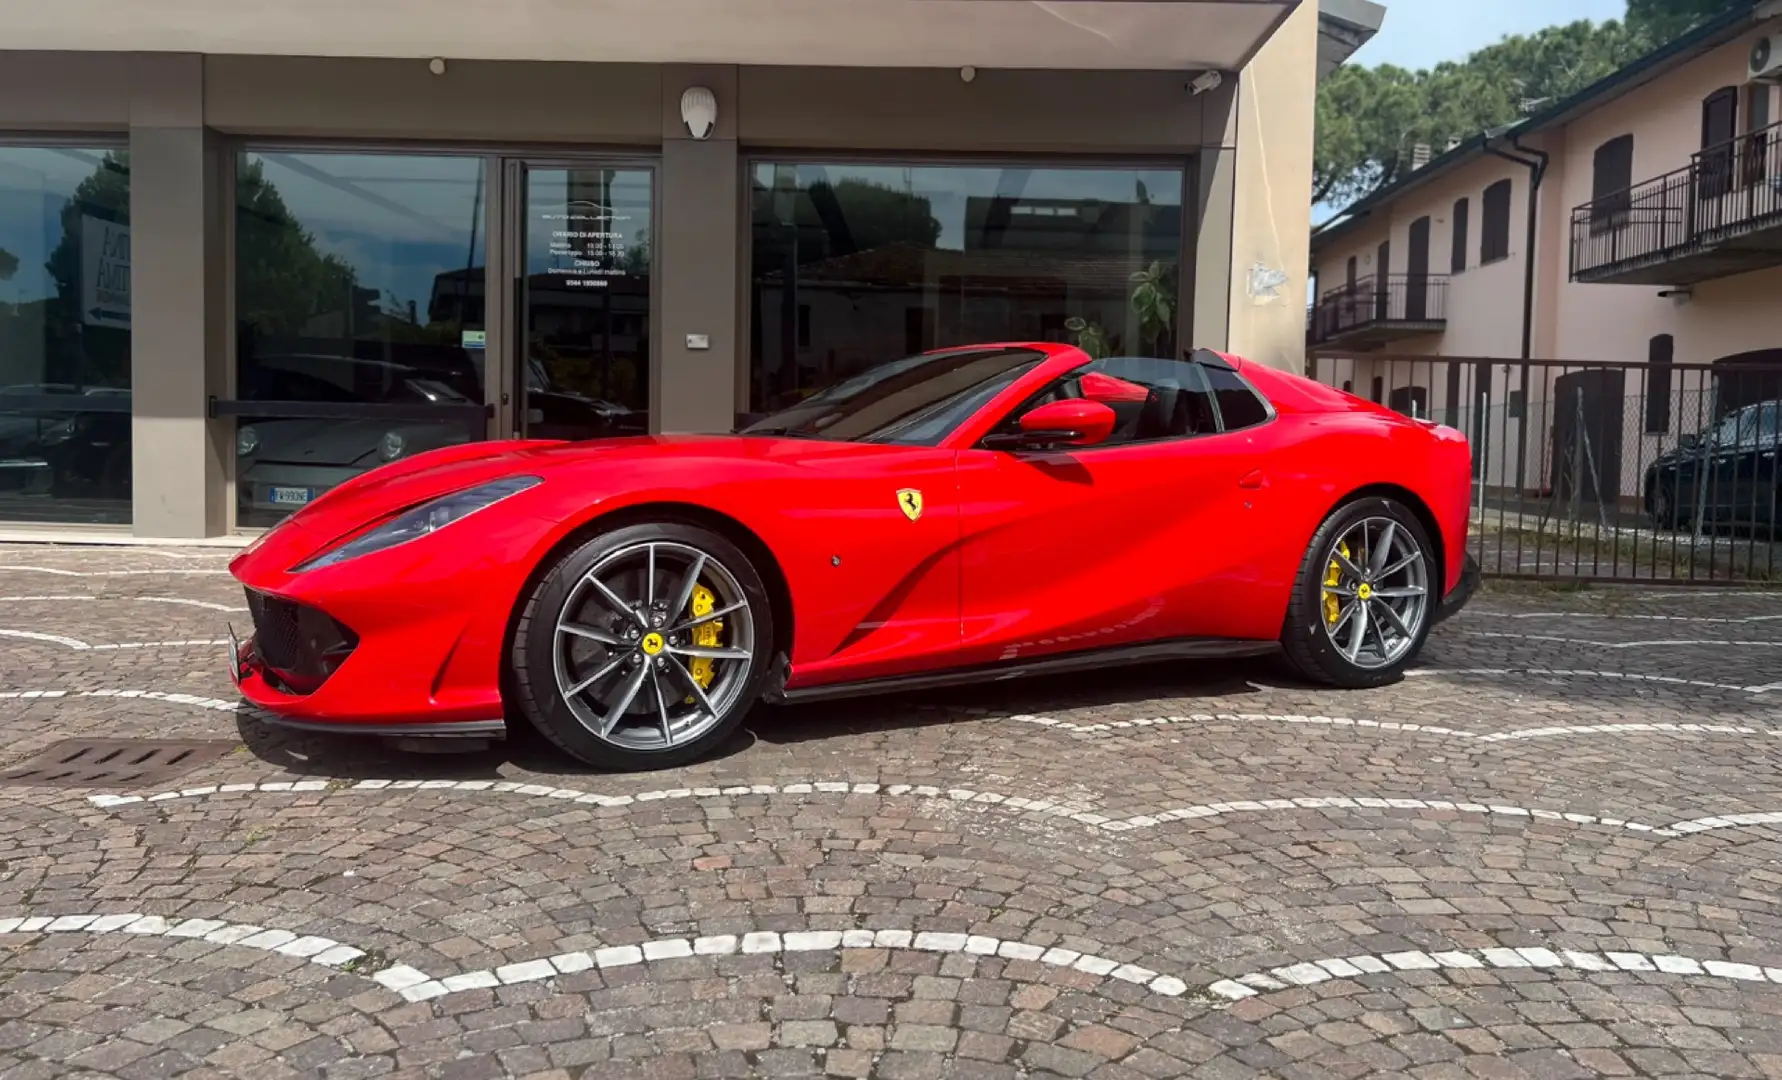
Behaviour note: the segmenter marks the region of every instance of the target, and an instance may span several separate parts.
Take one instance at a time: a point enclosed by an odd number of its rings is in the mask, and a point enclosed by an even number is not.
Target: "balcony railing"
[[[1377,343],[1444,329],[1448,278],[1444,275],[1393,274],[1383,278],[1370,276],[1325,292],[1308,313],[1308,341],[1312,346],[1340,341],[1354,343],[1363,338]]]
[[[1694,153],[1688,166],[1575,208],[1571,222],[1571,278],[1582,282],[1683,285],[1782,264],[1782,123]]]

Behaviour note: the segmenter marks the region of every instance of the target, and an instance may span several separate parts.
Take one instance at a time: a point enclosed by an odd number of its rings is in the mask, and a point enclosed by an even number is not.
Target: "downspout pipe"
[[[1494,146],[1493,137],[1487,132],[1483,149],[1489,154],[1523,166],[1530,171],[1526,213],[1525,270],[1520,351],[1520,357],[1524,362],[1521,368],[1519,387],[1525,412],[1521,420],[1522,428],[1526,431],[1528,394],[1530,377],[1528,361],[1532,358],[1532,339],[1537,260],[1538,222],[1538,196],[1551,158],[1547,152],[1523,145],[1518,134],[1512,134],[1509,139],[1510,146],[1519,153],[1513,154]],[[1517,456],[1517,486],[1519,491],[1526,490],[1526,438],[1520,438]]]

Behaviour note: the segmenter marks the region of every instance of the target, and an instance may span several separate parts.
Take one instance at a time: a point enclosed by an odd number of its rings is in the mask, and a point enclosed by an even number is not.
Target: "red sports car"
[[[584,763],[625,771],[698,759],[724,741],[758,700],[791,701],[990,680],[1138,661],[1283,652],[1306,677],[1341,687],[1370,687],[1397,679],[1436,623],[1467,600],[1479,575],[1465,552],[1471,464],[1464,436],[1292,375],[1203,350],[1181,359],[1102,358],[1058,344],[1003,344],[938,351],[874,368],[729,435],[492,442],[445,448],[387,465],[336,487],[261,538],[231,564],[249,599],[255,634],[230,652],[243,697],[291,725],[390,736],[496,736],[521,717]]]

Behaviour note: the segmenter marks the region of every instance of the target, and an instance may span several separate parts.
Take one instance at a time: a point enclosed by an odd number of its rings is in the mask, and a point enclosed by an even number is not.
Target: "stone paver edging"
[[[1230,1003],[1295,986],[1308,986],[1334,979],[1417,970],[1520,969],[1568,969],[1586,972],[1620,972],[1703,976],[1745,982],[1760,982],[1782,985],[1782,968],[1692,958],[1678,955],[1619,952],[1597,953],[1534,947],[1451,950],[1431,953],[1415,951],[1325,959],[1280,967],[1212,983],[1206,991]]]
[[[103,689],[76,691],[54,689],[50,690],[26,690],[0,691],[0,700],[44,700],[55,701],[75,699],[135,699],[156,701],[188,706],[210,711],[228,712],[258,717],[264,715],[261,711],[242,701],[229,701],[190,694],[148,690],[122,689]]]
[[[1289,965],[1211,983],[1197,992],[1187,981],[1145,967],[1074,950],[976,934],[854,929],[668,937],[565,953],[437,978],[403,963],[362,972],[374,982],[414,1003],[461,992],[551,980],[560,976],[686,958],[874,949],[958,954],[1034,962],[1131,983],[1165,997],[1202,996],[1215,1009],[1268,992],[1344,978],[1420,970],[1542,969],[1679,975],[1782,985],[1782,969],[1669,954],[1551,950],[1540,947],[1467,949],[1433,952],[1414,951],[1335,958]],[[367,952],[328,938],[211,919],[171,919],[139,913],[0,917],[0,935],[81,932],[92,934],[122,933],[254,948],[349,972]]]
[[[12,629],[0,629],[0,638],[44,644],[51,644],[77,651],[103,651],[198,647],[222,647],[228,644],[227,639],[196,639],[117,643],[91,643],[67,636]]]
[[[1713,689],[1760,695],[1782,689],[1782,682],[1745,686],[1668,676],[1621,672],[1573,669],[1527,668],[1480,668],[1422,668],[1405,671],[1405,678],[1421,677],[1426,678],[1448,676],[1515,676],[1573,678],[1595,678],[1664,685]]]
[[[128,595],[102,596],[95,595],[0,595],[0,603],[76,603],[125,602],[150,603],[192,607],[221,612],[246,613],[248,608],[189,598]]]
[[[1093,735],[1107,732],[1198,723],[1250,723],[1271,722],[1298,725],[1341,727],[1421,734],[1491,744],[1543,738],[1599,734],[1608,735],[1655,733],[1765,735],[1782,738],[1782,730],[1725,724],[1656,722],[1585,725],[1557,725],[1487,733],[1458,729],[1440,725],[1292,714],[1223,713],[1219,714],[1193,714],[1080,724],[1044,716],[1021,714],[997,718],[1004,721],[1040,725],[1073,734]]]
[[[413,1003],[468,990],[540,981],[591,969],[607,969],[678,958],[880,949],[990,956],[1068,967],[1090,975],[1133,983],[1165,996],[1178,997],[1190,992],[1186,981],[1147,968],[1065,948],[971,934],[859,929],[791,932],[758,931],[741,934],[663,938],[568,953],[436,978],[407,965],[395,964],[363,974]],[[0,918],[0,935],[81,932],[92,934],[120,933],[181,939],[199,939],[218,945],[240,945],[340,969],[369,954],[326,938],[211,919],[173,919],[136,913]]]
[[[1585,725],[1556,725],[1499,732],[1476,732],[1439,725],[1315,715],[1244,713],[1203,713],[1081,724],[1040,715],[1022,714],[989,718],[995,721],[1038,725],[1071,734],[1087,735],[1198,723],[1277,723],[1385,731],[1457,739],[1484,745],[1557,737],[1638,734],[1719,734],[1782,737],[1782,730],[1729,724],[1656,722]],[[0,691],[0,700],[75,700],[95,698],[142,699],[262,718],[267,714],[249,704],[182,693],[142,689],[103,689],[95,690],[35,689]],[[226,641],[196,640],[98,645],[31,632],[0,630],[0,637],[21,637],[53,641],[81,651],[97,651],[187,646],[222,646]]]
[[[1573,611],[1504,612],[1475,610],[1468,608],[1468,618],[1493,618],[1518,620],[1554,618],[1578,618],[1611,621],[1625,620],[1714,624],[1739,624],[1774,621],[1782,621],[1782,614],[1739,616],[1691,616]]]
[[[1157,826],[1170,821],[1208,819],[1238,813],[1327,809],[1373,809],[1424,810],[1508,819],[1539,820],[1592,825],[1666,837],[1683,835],[1674,830],[1618,818],[1494,804],[1398,797],[1330,796],[1228,801],[1173,808],[1121,818],[1082,808],[1080,803],[930,785],[824,781],[778,785],[762,784],[667,789],[615,795],[512,781],[367,779],[354,782],[315,780],[220,784],[141,795],[98,794],[87,796],[92,805],[105,809],[237,793],[332,793],[412,790],[512,794],[604,807],[625,807],[672,800],[762,795],[849,794],[934,798],[984,807],[998,807],[1067,819],[1108,832],[1118,833]],[[1703,821],[1732,821],[1728,818],[1708,818]]]
[[[1513,640],[1570,645],[1613,650],[1642,649],[1661,647],[1728,647],[1782,649],[1782,640],[1718,639],[1658,639],[1612,642],[1552,635],[1481,631],[1462,631],[1463,636],[1482,639]]]
[[[116,570],[82,571],[48,567],[11,564],[0,565],[0,573],[36,573],[61,577],[84,578],[103,578],[176,575],[183,576],[229,576],[228,569],[189,568],[124,569]]]

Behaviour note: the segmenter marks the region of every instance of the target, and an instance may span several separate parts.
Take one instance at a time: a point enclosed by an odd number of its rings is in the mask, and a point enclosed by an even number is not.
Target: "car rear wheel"
[[[1664,529],[1677,529],[1687,524],[1687,519],[1679,505],[1673,483],[1661,478],[1654,482],[1651,500],[1651,515],[1655,526]]]
[[[1303,675],[1317,682],[1348,688],[1374,687],[1396,681],[1424,645],[1439,596],[1438,574],[1427,534],[1415,515],[1396,500],[1369,497],[1342,505],[1327,518],[1312,540],[1297,577],[1281,641],[1289,662]]]
[[[746,556],[723,537],[688,524],[664,523],[626,526],[599,535],[563,557],[538,581],[516,626],[511,657],[512,682],[521,711],[545,736],[582,762],[607,770],[632,771],[672,767],[704,757],[732,734],[760,694],[773,638],[772,615],[761,578]]]

